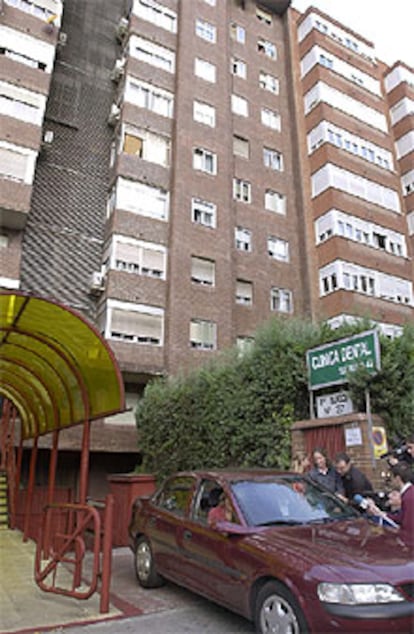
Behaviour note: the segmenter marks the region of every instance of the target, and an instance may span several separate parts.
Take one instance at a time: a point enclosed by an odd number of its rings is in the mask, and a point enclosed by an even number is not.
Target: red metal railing
[[[103,503],[91,501],[87,504],[67,503],[53,503],[45,506],[41,531],[36,550],[35,571],[35,581],[43,591],[69,596],[78,599],[87,599],[98,590],[99,580],[101,593],[100,604],[100,613],[109,612],[109,598],[112,556],[113,495],[108,495]],[[88,552],[89,560],[85,557]]]

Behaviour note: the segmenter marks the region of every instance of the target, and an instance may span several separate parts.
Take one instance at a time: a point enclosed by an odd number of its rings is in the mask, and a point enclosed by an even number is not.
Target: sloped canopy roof
[[[22,437],[26,439],[120,412],[125,410],[125,398],[122,377],[113,353],[104,339],[81,315],[56,302],[17,292],[1,292],[0,297],[0,394],[14,403],[20,415],[22,426]]]

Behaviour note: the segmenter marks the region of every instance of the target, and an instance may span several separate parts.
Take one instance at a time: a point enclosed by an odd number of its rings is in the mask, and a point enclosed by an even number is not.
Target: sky
[[[308,6],[314,6],[337,20],[374,43],[377,58],[391,65],[399,59],[414,68],[414,45],[413,41],[414,7],[413,0],[293,0],[291,6],[304,13]]]

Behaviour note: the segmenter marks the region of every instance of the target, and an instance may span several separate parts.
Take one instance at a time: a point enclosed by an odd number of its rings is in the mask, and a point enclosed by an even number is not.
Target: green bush
[[[143,456],[141,469],[155,473],[160,477],[177,470],[256,466],[286,468],[290,461],[290,429],[293,421],[309,418],[309,400],[306,355],[307,349],[372,328],[369,321],[362,321],[355,325],[345,325],[333,331],[324,323],[318,324],[296,319],[288,320],[275,318],[257,332],[253,349],[241,356],[234,350],[218,358],[208,365],[187,375],[155,380],[148,385],[138,405],[136,415],[140,450]],[[381,414],[387,422],[389,434],[404,434],[413,429],[414,411],[414,329],[407,326],[402,337],[392,340],[381,338],[382,370],[373,378],[361,372],[356,373],[350,385],[352,395],[364,412],[364,389],[369,385],[372,411]]]

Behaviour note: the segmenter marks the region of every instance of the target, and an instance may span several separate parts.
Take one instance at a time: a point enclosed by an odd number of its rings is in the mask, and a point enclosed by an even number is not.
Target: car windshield
[[[263,479],[255,479],[232,482],[232,491],[248,525],[252,526],[275,525],[288,525],[318,523],[341,519],[348,519],[358,517],[358,513],[323,488],[300,476],[276,476]]]

